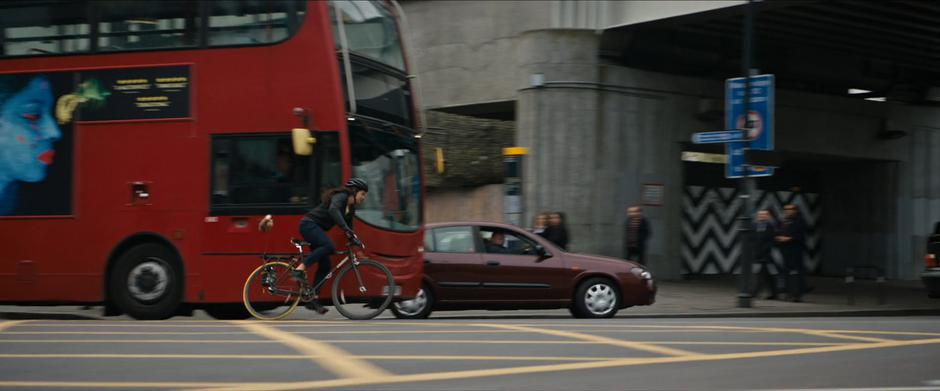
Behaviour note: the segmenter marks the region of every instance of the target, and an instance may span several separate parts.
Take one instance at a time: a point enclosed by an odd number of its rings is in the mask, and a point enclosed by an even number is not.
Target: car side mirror
[[[535,262],[541,262],[548,258],[552,257],[552,253],[545,249],[544,246],[540,245],[536,245],[534,248],[535,252],[538,256],[538,258]]]

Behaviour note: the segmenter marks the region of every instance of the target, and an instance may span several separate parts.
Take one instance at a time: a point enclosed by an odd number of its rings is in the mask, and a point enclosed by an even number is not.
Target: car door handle
[[[489,260],[491,261],[487,261],[486,264],[488,266],[499,266],[501,262],[495,261]]]

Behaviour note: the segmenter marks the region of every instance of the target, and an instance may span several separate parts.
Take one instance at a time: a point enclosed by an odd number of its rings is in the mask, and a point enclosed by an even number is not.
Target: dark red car
[[[540,309],[569,308],[574,317],[591,318],[610,318],[620,309],[636,305],[649,305],[655,301],[656,286],[649,271],[639,264],[615,258],[568,253],[541,237],[514,226],[496,223],[468,222],[450,222],[425,225],[424,278],[422,288],[415,299],[396,303],[391,308],[398,318],[426,318],[434,310],[497,309]]]

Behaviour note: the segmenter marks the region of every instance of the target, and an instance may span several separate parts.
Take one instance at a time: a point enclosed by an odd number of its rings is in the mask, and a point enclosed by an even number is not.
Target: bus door
[[[290,132],[278,133],[213,135],[211,143],[210,192],[210,209],[204,220],[203,239],[204,271],[210,273],[214,270],[224,270],[228,273],[239,273],[245,276],[261,263],[259,256],[263,253],[292,253],[298,250],[290,244],[290,237],[301,239],[297,226],[302,215],[318,203],[321,189],[338,186],[342,178],[339,148],[339,132],[317,132],[315,136],[317,140],[313,155],[303,156],[293,153]],[[271,232],[265,233],[258,232],[258,222],[266,213],[274,216],[275,225]],[[214,287],[228,291],[228,287]]]

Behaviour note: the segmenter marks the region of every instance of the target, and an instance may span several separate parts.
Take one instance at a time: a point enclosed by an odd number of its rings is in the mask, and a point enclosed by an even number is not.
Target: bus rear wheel
[[[182,270],[179,260],[173,252],[163,245],[148,243],[135,246],[123,253],[117,261],[110,275],[108,287],[111,300],[125,313],[136,319],[148,320],[165,319],[174,316],[182,301]]]

